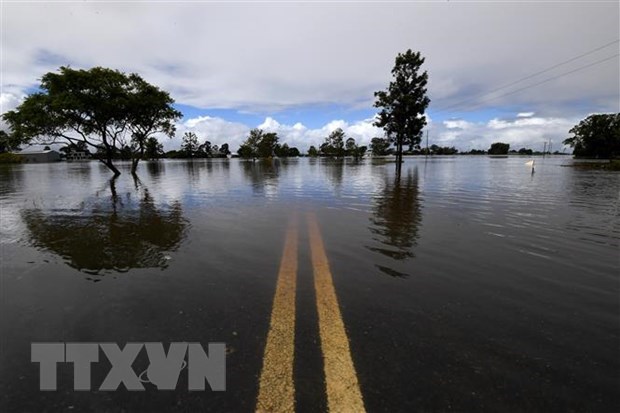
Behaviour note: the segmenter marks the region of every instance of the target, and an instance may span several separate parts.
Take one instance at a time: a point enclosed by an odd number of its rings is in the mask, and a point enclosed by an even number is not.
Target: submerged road
[[[150,413],[255,412],[618,412],[620,408],[618,251],[620,236],[617,217],[618,175],[582,173],[555,163],[537,166],[537,175],[523,174],[523,160],[462,159],[408,160],[405,175],[394,181],[390,165],[329,163],[303,160],[271,169],[245,162],[153,162],[139,189],[129,176],[119,178],[112,197],[106,172],[94,164],[24,165],[0,175],[5,194],[0,200],[10,219],[2,229],[0,313],[0,412],[146,412]],[[100,390],[112,366],[103,351],[91,366],[92,391],[74,391],[74,364],[59,362],[56,391],[39,391],[39,364],[31,362],[31,343],[160,343],[168,350],[171,343],[226,343],[226,391],[189,391],[189,368],[181,369],[175,390],[160,390],[154,383],[144,382],[144,391]],[[149,368],[150,361],[143,350],[131,366],[138,376]],[[85,187],[100,188],[85,195]]]
[[[295,340],[295,302],[297,269],[298,237],[298,218],[296,213],[290,221],[281,262],[263,363],[256,411],[262,412],[295,412],[295,388],[293,375]],[[339,306],[328,261],[316,215],[308,212],[307,220],[310,242],[321,346],[323,360],[328,407],[331,412],[353,411],[358,412],[365,411],[356,371],[352,360],[349,343]]]

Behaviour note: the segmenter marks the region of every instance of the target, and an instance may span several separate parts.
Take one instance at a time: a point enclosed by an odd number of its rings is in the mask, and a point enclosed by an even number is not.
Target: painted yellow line
[[[256,412],[295,412],[295,392],[293,374],[295,323],[295,305],[297,264],[298,228],[297,217],[293,216],[290,221],[286,236],[283,255],[281,260],[268,335],[264,355],[256,408]]]
[[[323,354],[328,410],[333,413],[346,412],[365,412],[363,400],[351,355],[350,349],[335,290],[317,219],[315,214],[309,213],[307,218],[313,267],[321,344]]]

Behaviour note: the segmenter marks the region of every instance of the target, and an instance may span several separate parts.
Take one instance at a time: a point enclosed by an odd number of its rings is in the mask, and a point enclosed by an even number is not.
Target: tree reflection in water
[[[178,201],[164,207],[156,205],[147,188],[136,182],[137,192],[129,192],[123,197],[118,196],[113,179],[110,183],[111,196],[103,198],[97,195],[86,203],[89,206],[78,209],[54,209],[46,211],[37,208],[22,211],[22,216],[29,232],[30,240],[36,247],[50,251],[62,257],[69,266],[90,274],[99,274],[103,272],[125,272],[133,268],[167,268],[168,258],[166,253],[177,249],[184,238],[188,222],[183,216],[181,205]]]
[[[241,163],[245,178],[248,180],[252,187],[253,192],[257,195],[264,195],[268,197],[275,197],[277,192],[280,169],[288,166],[288,163],[279,159],[259,159],[255,161],[242,161]]]
[[[395,260],[403,260],[414,257],[413,249],[416,244],[421,217],[421,207],[419,199],[418,178],[417,167],[413,172],[409,171],[405,177],[397,177],[391,182],[386,176],[384,188],[374,200],[373,215],[370,219],[371,223],[369,229],[373,235],[373,240],[382,243],[381,247],[367,246],[370,250],[377,252]],[[381,271],[391,276],[403,277],[408,275],[382,265],[376,265]]]
[[[144,162],[147,171],[153,180],[157,180],[164,175],[165,171],[165,162],[161,160],[152,160],[150,161]]]

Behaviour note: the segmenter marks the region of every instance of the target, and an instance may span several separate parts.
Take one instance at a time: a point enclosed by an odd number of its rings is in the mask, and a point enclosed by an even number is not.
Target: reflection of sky
[[[163,207],[177,201],[181,202],[184,210],[211,208],[225,209],[263,202],[289,202],[296,200],[301,204],[317,204],[367,210],[371,196],[381,185],[383,172],[377,175],[377,169],[370,162],[357,165],[340,164],[335,176],[332,164],[319,160],[313,166],[306,160],[276,160],[274,165],[262,165],[236,160],[196,160],[191,163],[184,161],[161,161],[162,167],[151,167],[145,163],[139,166],[140,185],[148,189],[156,206]],[[96,162],[74,163],[64,163],[13,165],[11,172],[0,175],[5,193],[1,198],[3,243],[17,240],[25,229],[19,217],[20,210],[24,208],[38,208],[42,210],[81,210],[93,199],[110,197],[109,180],[111,175],[104,166]],[[123,173],[116,181],[116,190],[120,199],[129,199],[136,190],[134,181],[127,172],[128,165],[120,163]]]
[[[424,208],[433,208],[471,220],[488,223],[524,225],[523,215],[531,214],[531,224],[560,227],[573,217],[596,226],[613,226],[611,211],[617,210],[619,178],[617,174],[600,175],[607,182],[594,194],[576,189],[580,181],[590,176],[559,165],[571,161],[564,157],[536,159],[536,174],[532,176],[524,158],[493,159],[483,157],[454,157],[408,158],[403,168],[403,173],[418,168],[419,190]],[[386,180],[394,175],[394,163],[368,159],[360,163],[349,160],[342,162],[307,158],[274,161],[271,165],[235,160],[160,161],[157,167],[143,162],[139,167],[140,184],[148,189],[156,207],[165,207],[178,200],[186,213],[206,209],[235,210],[273,203],[370,211],[374,196],[380,196]],[[109,196],[109,171],[97,162],[73,163],[15,165],[0,173],[2,220],[2,242],[14,242],[25,229],[19,218],[19,211],[25,208],[56,209],[67,210],[84,208],[91,198]],[[117,191],[121,200],[135,192],[135,184],[127,170],[129,164],[121,164],[123,173],[117,181]],[[617,188],[611,195],[604,189]]]

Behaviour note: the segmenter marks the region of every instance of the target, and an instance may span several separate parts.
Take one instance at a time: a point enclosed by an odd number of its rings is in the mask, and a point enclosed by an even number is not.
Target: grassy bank
[[[573,167],[578,169],[587,170],[603,170],[616,171],[620,171],[620,160],[612,160],[611,162],[607,161],[601,162],[579,162],[571,164],[565,166]]]
[[[5,164],[22,163],[24,160],[21,156],[11,153],[0,153],[0,164]]]

